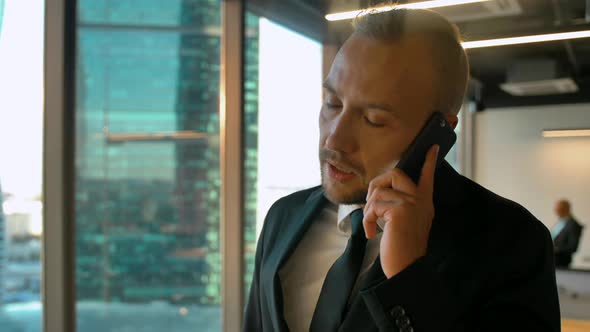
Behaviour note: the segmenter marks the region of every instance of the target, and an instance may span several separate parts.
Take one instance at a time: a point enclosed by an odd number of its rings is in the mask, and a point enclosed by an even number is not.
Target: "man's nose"
[[[333,119],[329,125],[329,134],[326,140],[326,148],[346,153],[351,153],[356,149],[357,145],[356,138],[356,121],[353,112],[343,109],[339,115]]]

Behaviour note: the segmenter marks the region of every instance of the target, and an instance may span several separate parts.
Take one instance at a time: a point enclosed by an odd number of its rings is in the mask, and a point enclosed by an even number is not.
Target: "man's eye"
[[[339,104],[331,103],[327,102],[326,101],[325,106],[331,109],[341,108],[342,106]]]
[[[364,118],[366,123],[371,126],[374,127],[378,128],[383,127],[385,126],[383,124],[372,121],[367,117],[365,116]]]

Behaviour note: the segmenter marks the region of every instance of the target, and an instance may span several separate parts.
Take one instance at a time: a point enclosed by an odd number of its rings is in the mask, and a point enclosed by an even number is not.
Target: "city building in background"
[[[172,330],[201,324],[202,329],[213,331],[220,328],[221,262],[219,247],[219,119],[220,1],[143,1],[140,6],[122,2],[87,0],[78,3],[78,26],[76,134],[76,281],[79,330],[92,331],[107,324],[86,313],[98,311],[112,316],[114,308],[125,311],[128,317],[159,304],[154,320],[167,312],[178,317]],[[285,194],[319,183],[319,166],[313,166],[317,161],[317,113],[321,105],[321,44],[295,33],[248,11],[245,18],[244,109],[244,229],[245,255],[244,283],[247,291],[252,273],[255,248],[261,221],[272,202]],[[308,163],[310,171],[298,177],[283,177],[275,167],[274,160],[288,162],[292,173]],[[108,326],[134,328],[132,320],[119,321],[112,318]],[[287,55],[282,43],[301,46],[302,53]],[[299,132],[309,133],[300,138],[293,134]],[[294,60],[303,62],[285,67]]]
[[[146,326],[154,330],[185,330],[199,326],[201,331],[218,331],[221,326],[220,298],[221,293],[220,218],[219,104],[221,29],[221,1],[190,0],[126,2],[83,0],[78,2],[76,92],[76,199],[75,218],[77,325],[79,330],[96,331],[112,328],[145,330]],[[150,323],[139,324],[129,317],[146,318]],[[100,321],[97,312],[112,318]]]
[[[259,56],[260,29],[259,25],[260,17],[247,10],[245,18],[244,69],[244,82],[243,89],[244,93],[243,122],[243,143],[244,147],[243,182],[244,201],[243,222],[244,228],[243,232],[244,246],[244,298],[247,298],[254,270],[254,261],[257,239],[257,218],[259,211],[257,189],[258,191],[258,148],[259,128],[258,124],[259,116],[259,73],[260,69]]]
[[[4,272],[4,293],[3,300],[4,304],[17,303],[39,303],[41,299],[41,234],[38,228],[41,218],[42,210],[40,201],[18,199],[9,195],[4,204],[5,221],[4,225],[5,251],[6,262],[3,266]]]

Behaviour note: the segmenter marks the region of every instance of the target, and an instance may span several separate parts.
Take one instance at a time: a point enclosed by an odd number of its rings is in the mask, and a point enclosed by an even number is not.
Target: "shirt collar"
[[[358,209],[363,209],[365,205],[359,204],[355,204],[349,205],[341,204],[338,205],[338,209],[337,226],[339,231],[345,234],[350,235],[352,230],[351,229],[351,222],[349,216],[352,212]],[[378,227],[377,231],[381,232],[384,226],[384,222],[381,218],[377,220]]]

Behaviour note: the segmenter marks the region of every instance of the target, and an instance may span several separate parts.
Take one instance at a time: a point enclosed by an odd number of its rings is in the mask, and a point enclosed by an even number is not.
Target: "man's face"
[[[570,209],[568,203],[563,201],[560,201],[556,203],[555,208],[555,212],[558,217],[563,218],[568,217],[570,213]]]
[[[324,85],[325,101],[320,113],[320,158],[323,188],[328,199],[337,204],[365,203],[369,182],[375,177],[388,170],[392,169],[424,124],[430,114],[435,111],[435,102],[434,71],[427,39],[419,37],[406,38],[395,42],[379,41],[354,33],[343,45],[335,59]]]

